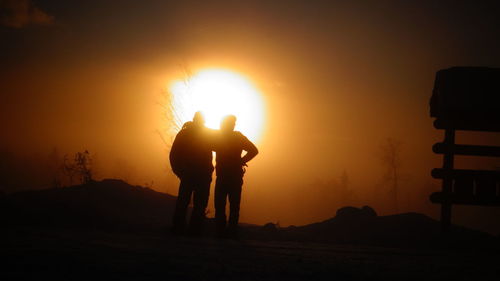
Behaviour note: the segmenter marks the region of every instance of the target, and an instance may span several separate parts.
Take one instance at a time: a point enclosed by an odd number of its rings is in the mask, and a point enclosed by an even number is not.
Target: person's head
[[[236,116],[232,115],[226,115],[221,121],[220,129],[225,132],[232,131],[234,130],[236,122]]]
[[[193,120],[193,122],[192,122],[194,126],[204,126],[205,122],[205,120],[203,114],[202,115],[201,111],[197,111],[194,115]]]

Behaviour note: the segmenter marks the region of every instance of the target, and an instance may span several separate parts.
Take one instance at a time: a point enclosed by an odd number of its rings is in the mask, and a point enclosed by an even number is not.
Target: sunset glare
[[[238,117],[236,130],[241,131],[251,139],[256,142],[260,137],[264,121],[264,105],[261,93],[256,88],[250,81],[243,76],[229,70],[215,69],[206,69],[198,72],[188,79],[180,81],[175,81],[171,84],[170,91],[173,96],[173,104],[172,109],[178,126],[181,127],[183,123],[192,119],[193,115],[196,111],[202,111],[205,117],[207,127],[218,129],[221,118],[230,113]]]

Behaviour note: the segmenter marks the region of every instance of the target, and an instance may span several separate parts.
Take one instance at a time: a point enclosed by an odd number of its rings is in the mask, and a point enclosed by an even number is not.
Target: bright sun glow
[[[237,118],[236,130],[240,131],[253,141],[257,141],[260,137],[264,121],[264,104],[261,95],[251,82],[243,76],[232,71],[219,69],[209,69],[198,72],[187,80],[181,81],[174,81],[171,86],[170,90],[173,96],[173,109],[175,118],[178,126],[182,126],[184,122],[191,120],[196,111],[202,111],[206,120],[206,126],[215,129],[219,128],[221,118],[229,114],[234,114]]]

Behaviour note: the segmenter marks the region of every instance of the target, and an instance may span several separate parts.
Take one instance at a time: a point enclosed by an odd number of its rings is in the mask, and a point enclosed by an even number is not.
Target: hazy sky
[[[12,151],[47,155],[54,146],[66,154],[88,149],[97,155],[100,177],[121,177],[138,184],[154,181],[153,189],[175,193],[177,187],[167,163],[168,150],[157,133],[166,131],[170,125],[163,117],[162,96],[169,83],[187,69],[194,72],[207,67],[222,67],[244,74],[262,91],[267,110],[263,139],[258,144],[261,153],[250,165],[245,181],[241,219],[252,222],[280,221],[284,224],[297,224],[333,215],[334,210],[302,212],[299,207],[304,198],[313,198],[320,193],[317,188],[337,179],[345,171],[360,202],[374,192],[384,193],[380,182],[384,171],[378,155],[380,146],[389,136],[402,142],[402,171],[408,193],[401,199],[407,211],[426,205],[428,192],[440,184],[430,178],[430,169],[440,165],[440,157],[432,153],[431,146],[442,138],[442,133],[433,128],[428,106],[436,70],[460,65],[500,67],[500,2],[495,1],[155,1],[49,1],[1,1],[0,52],[0,123],[2,129],[1,145]],[[458,140],[498,144],[500,140],[496,135],[460,134]],[[490,159],[484,162],[459,159],[459,165],[479,164],[491,169],[500,167],[498,160]]]

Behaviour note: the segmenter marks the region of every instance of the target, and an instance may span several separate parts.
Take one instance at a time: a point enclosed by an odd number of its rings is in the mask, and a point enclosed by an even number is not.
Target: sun
[[[170,87],[170,91],[172,95],[172,108],[176,124],[179,128],[185,122],[191,120],[196,111],[201,111],[205,117],[206,121],[206,126],[218,130],[221,118],[231,113],[237,117],[236,130],[240,131],[253,141],[259,141],[263,129],[265,113],[262,95],[252,82],[244,76],[235,72],[224,69],[206,69],[198,72],[192,76],[185,80],[178,80],[173,82]]]

